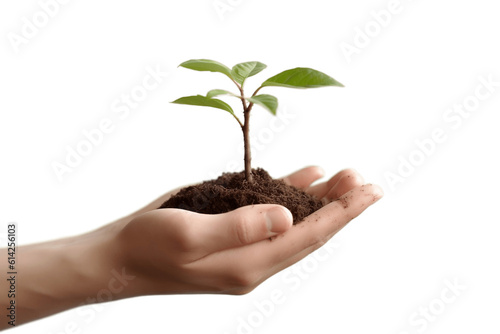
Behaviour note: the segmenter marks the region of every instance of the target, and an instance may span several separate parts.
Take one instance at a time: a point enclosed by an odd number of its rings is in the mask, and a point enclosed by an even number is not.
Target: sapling
[[[251,163],[251,153],[249,131],[250,112],[255,104],[259,105],[270,112],[271,114],[276,115],[278,106],[278,101],[276,97],[268,94],[261,94],[257,95],[262,88],[272,86],[304,89],[305,88],[315,88],[329,86],[336,86],[343,87],[343,85],[331,77],[319,71],[309,68],[295,68],[284,71],[264,81],[254,92],[251,96],[245,96],[244,87],[246,79],[259,73],[267,67],[265,64],[257,61],[246,62],[235,65],[232,69],[216,61],[204,59],[195,59],[184,62],[178,66],[197,71],[203,71],[218,72],[225,75],[237,86],[239,93],[233,93],[229,91],[221,89],[214,89],[209,91],[205,96],[201,95],[182,97],[171,103],[202,106],[217,108],[224,110],[230,113],[238,123],[242,130],[244,139],[244,150],[245,178],[247,182],[252,183],[254,182],[252,174]],[[240,99],[242,104],[244,117],[243,122],[240,119],[234,112],[231,106],[216,97],[221,95],[228,95]]]

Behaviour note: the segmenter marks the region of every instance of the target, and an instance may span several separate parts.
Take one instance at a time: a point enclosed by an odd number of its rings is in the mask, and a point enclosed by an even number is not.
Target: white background
[[[316,68],[331,75],[347,87],[301,91],[273,88],[266,91],[279,97],[282,113],[290,114],[285,127],[268,135],[272,115],[256,107],[252,121],[254,138],[260,138],[253,165],[264,167],[276,178],[307,165],[322,165],[329,175],[349,166],[357,169],[369,181],[383,186],[386,196],[338,234],[328,246],[337,246],[333,255],[307,259],[294,268],[308,274],[300,277],[297,272],[277,274],[247,296],[153,296],[102,304],[98,309],[72,310],[16,328],[13,333],[71,333],[71,323],[77,323],[76,333],[142,332],[153,333],[423,333],[499,332],[499,262],[498,163],[500,89],[497,85],[462,121],[446,121],[447,110],[466,101],[472,103],[481,77],[500,82],[500,20],[493,0],[455,1],[401,0],[398,10],[382,28],[372,15],[388,8],[390,1],[307,1],[221,0],[231,8],[223,13],[216,11],[213,0],[175,1],[71,1],[61,5],[43,28],[15,48],[11,41],[13,34],[22,35],[23,26],[42,10],[39,2],[24,0],[0,4],[0,222],[17,222],[20,245],[84,233],[131,212],[172,188],[207,179],[226,171],[228,162],[241,162],[239,129],[233,119],[222,111],[169,104],[181,95],[204,94],[211,88],[232,89],[231,83],[221,74],[193,72],[176,66],[192,57],[214,59],[229,65],[254,59],[266,63],[269,69],[248,81],[248,89],[284,69],[300,66]],[[51,164],[65,161],[68,146],[73,148],[106,117],[113,121],[114,127],[78,166],[58,180]],[[112,103],[141,83],[150,66],[169,74],[124,120],[112,110]],[[415,141],[427,140],[437,128],[442,130],[446,139],[423,158]],[[285,302],[275,306],[272,314],[262,315],[254,304],[270,298],[273,289],[283,292]],[[419,163],[392,187],[387,180],[388,172],[397,174],[400,161],[411,157]],[[444,303],[440,297],[448,281],[463,286],[450,303]],[[341,45],[359,46],[356,54],[344,55]],[[364,40],[358,31],[367,29],[372,36]],[[428,321],[417,313],[430,308]],[[241,321],[254,323],[254,327],[241,328]]]

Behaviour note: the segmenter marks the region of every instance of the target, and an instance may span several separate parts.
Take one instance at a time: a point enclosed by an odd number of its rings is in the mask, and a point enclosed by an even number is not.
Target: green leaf
[[[218,89],[213,89],[208,92],[206,96],[208,98],[212,98],[216,96],[223,95],[229,95],[240,98],[240,96],[226,90]]]
[[[193,59],[182,63],[179,66],[198,71],[206,71],[217,72],[222,73],[229,77],[229,78],[234,79],[231,73],[231,70],[226,66],[218,62],[212,60],[202,59]]]
[[[231,73],[236,82],[237,82],[243,86],[246,79],[257,74],[263,70],[267,67],[265,64],[255,61],[246,62],[235,65],[232,69]]]
[[[179,98],[171,103],[180,104],[211,107],[220,109],[230,112],[234,117],[234,112],[232,108],[228,104],[221,100],[217,99],[210,98],[200,95],[190,96]]]
[[[263,107],[269,111],[274,115],[276,115],[276,113],[278,106],[278,102],[277,98],[271,95],[266,94],[263,94],[248,98],[245,99],[255,104],[257,104]]]
[[[268,79],[261,85],[262,87],[269,86],[276,86],[294,88],[313,88],[329,86],[336,86],[343,87],[342,84],[331,77],[319,71],[308,68],[295,68],[280,73]]]

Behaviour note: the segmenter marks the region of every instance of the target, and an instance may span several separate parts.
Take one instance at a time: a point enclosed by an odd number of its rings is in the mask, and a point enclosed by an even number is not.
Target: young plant
[[[257,94],[262,88],[272,86],[304,89],[305,88],[315,88],[329,86],[336,86],[343,87],[343,85],[329,76],[319,71],[308,68],[296,68],[284,71],[264,81],[254,92],[250,97],[245,96],[244,91],[244,86],[246,79],[259,73],[267,67],[265,64],[256,61],[246,62],[235,65],[232,69],[216,61],[204,59],[195,59],[184,62],[179,65],[188,69],[199,71],[219,72],[227,76],[237,87],[240,93],[236,94],[223,89],[214,89],[209,91],[205,96],[201,95],[182,97],[171,103],[211,107],[221,109],[230,113],[236,120],[242,129],[244,140],[245,179],[250,183],[254,183],[251,168],[251,154],[249,132],[249,127],[250,113],[254,105],[256,104],[268,110],[271,114],[276,115],[278,105],[278,101],[276,97],[268,94]],[[242,122],[236,115],[230,105],[220,99],[214,98],[221,95],[227,95],[235,97],[241,100],[243,111],[244,121]]]

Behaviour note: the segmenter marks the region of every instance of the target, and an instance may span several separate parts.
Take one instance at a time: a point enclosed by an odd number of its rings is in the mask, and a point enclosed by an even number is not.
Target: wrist
[[[82,305],[113,300],[130,297],[129,282],[132,278],[127,272],[122,270],[122,262],[119,250],[116,246],[113,228],[106,227],[95,231],[78,236],[55,241],[19,247],[19,263],[18,268],[19,276],[18,297],[16,302],[18,306],[18,320],[19,324],[40,318]]]
[[[118,230],[115,226],[105,226],[105,227],[82,236],[78,241],[68,246],[68,264],[74,277],[70,281],[75,283],[77,293],[75,300],[80,305],[106,302],[136,296],[135,285],[135,278],[126,267],[126,263],[122,246],[118,242],[117,234]]]

